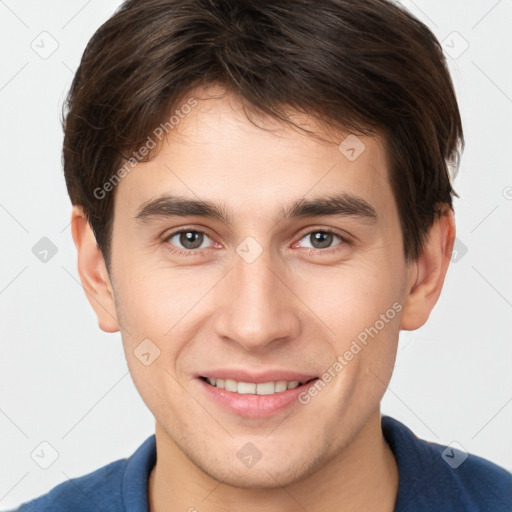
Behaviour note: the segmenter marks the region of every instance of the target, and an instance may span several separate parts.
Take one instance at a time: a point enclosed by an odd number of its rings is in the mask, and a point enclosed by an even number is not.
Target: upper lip
[[[316,375],[307,373],[302,373],[286,370],[267,370],[258,372],[246,370],[246,369],[225,368],[223,369],[217,369],[209,370],[199,374],[198,377],[229,379],[234,380],[238,382],[259,383],[278,381],[296,381],[304,383],[317,377]]]

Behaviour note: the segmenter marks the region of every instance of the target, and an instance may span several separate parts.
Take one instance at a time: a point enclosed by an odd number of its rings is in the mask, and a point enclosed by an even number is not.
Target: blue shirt
[[[384,416],[382,420],[383,433],[396,458],[399,472],[399,489],[394,512],[401,512],[481,512],[512,512],[512,475],[498,466],[482,458],[448,447],[418,439],[407,427],[390,417]],[[148,512],[147,487],[149,475],[156,461],[155,435],[151,435],[129,458],[116,461],[82,477],[72,479],[57,486],[48,493],[20,506],[18,512],[89,512],[96,509],[105,512]]]

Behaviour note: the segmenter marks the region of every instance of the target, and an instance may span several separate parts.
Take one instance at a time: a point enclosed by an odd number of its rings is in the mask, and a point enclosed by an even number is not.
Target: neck
[[[248,512],[261,512],[265,511],[294,512],[299,509],[315,512],[369,510],[383,512],[393,512],[398,489],[399,474],[395,459],[383,436],[380,421],[380,414],[377,410],[347,446],[318,471],[288,486],[271,489],[249,489],[227,485],[212,478],[190,461],[157,423],[156,430],[157,462],[151,473],[148,485],[149,508],[151,512],[175,512],[179,511],[222,512],[241,510]]]

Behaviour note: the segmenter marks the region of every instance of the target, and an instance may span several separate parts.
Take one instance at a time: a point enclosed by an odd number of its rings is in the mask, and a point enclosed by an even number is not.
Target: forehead
[[[116,213],[135,214],[142,204],[162,194],[170,194],[210,201],[229,206],[238,215],[262,216],[264,210],[271,214],[285,205],[302,197],[317,197],[335,192],[347,192],[363,198],[378,210],[386,210],[394,202],[389,182],[385,149],[380,136],[370,137],[322,128],[312,116],[290,112],[291,119],[299,125],[316,132],[323,140],[301,132],[273,118],[250,113],[251,121],[238,98],[217,88],[195,90],[182,103],[194,106],[181,110],[179,105],[173,119],[173,126],[150,161],[138,163],[120,182],[116,191]]]

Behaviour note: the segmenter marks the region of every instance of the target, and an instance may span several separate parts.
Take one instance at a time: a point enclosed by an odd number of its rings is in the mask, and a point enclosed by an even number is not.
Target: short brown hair
[[[369,135],[380,132],[384,137],[390,169],[390,181],[399,212],[404,241],[404,255],[409,260],[419,257],[426,236],[442,204],[452,207],[453,190],[450,179],[450,167],[456,170],[464,142],[460,115],[453,86],[439,42],[428,28],[401,7],[386,0],[127,0],[95,33],[86,47],[65,104],[63,162],[67,187],[72,203],[83,208],[109,269],[115,187],[99,199],[96,193],[147,139],[154,129],[165,122],[183,98],[198,86],[220,84],[228,91],[236,94],[253,109],[294,125],[286,113],[292,110],[311,115],[329,126]]]

